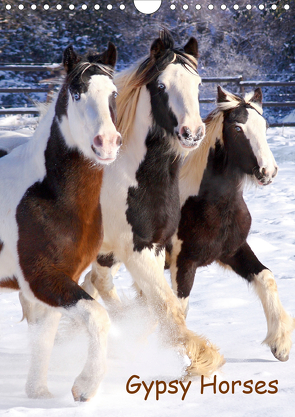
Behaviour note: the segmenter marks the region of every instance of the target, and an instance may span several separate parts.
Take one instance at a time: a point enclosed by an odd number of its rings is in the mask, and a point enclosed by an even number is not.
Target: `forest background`
[[[171,30],[177,45],[184,45],[189,36],[194,36],[198,39],[200,52],[199,67],[201,76],[233,76],[242,75],[244,79],[267,80],[294,80],[295,64],[295,0],[283,1],[266,0],[262,2],[255,0],[255,4],[246,0],[237,1],[211,0],[194,1],[190,0],[163,0],[160,9],[152,15],[141,14],[135,7],[133,0],[112,1],[104,0],[100,1],[58,0],[54,1],[44,0],[36,2],[36,10],[31,10],[32,0],[4,0],[0,6],[0,63],[61,63],[63,49],[71,43],[81,54],[90,49],[103,49],[111,39],[119,51],[118,69],[122,69],[148,53],[151,42],[158,34],[160,28],[164,26]],[[8,75],[0,71],[0,85],[10,85],[14,83],[25,87],[47,75],[29,73]],[[34,97],[3,93],[0,97],[0,106],[22,105],[25,100],[29,105]],[[279,93],[286,100],[295,100],[295,90],[267,88],[263,90],[268,100],[276,100]],[[203,97],[215,96],[216,86],[206,86],[206,92]],[[208,7],[211,2],[215,6],[212,11]],[[237,11],[233,6],[236,2],[240,6]],[[228,5],[225,11],[221,9],[222,4]],[[238,91],[235,86],[228,86],[233,91]],[[258,7],[261,3],[265,6],[262,11]],[[97,3],[101,6],[97,11],[94,7]],[[196,10],[196,4],[200,4],[202,9]],[[283,116],[282,109],[275,113]],[[56,7],[57,3],[62,6],[59,11]],[[175,9],[171,11],[171,4],[175,4]],[[188,6],[187,10],[182,9],[184,4]],[[274,111],[268,110],[271,118]],[[49,5],[48,10],[44,9],[44,5]],[[285,9],[285,4],[289,5],[289,10]],[[68,9],[70,5],[74,6],[73,10]],[[7,10],[7,5],[11,5],[11,9]],[[112,9],[106,8],[111,3]],[[124,11],[119,7],[124,4]],[[251,3],[251,9],[246,8]],[[23,9],[18,9],[21,4]]]

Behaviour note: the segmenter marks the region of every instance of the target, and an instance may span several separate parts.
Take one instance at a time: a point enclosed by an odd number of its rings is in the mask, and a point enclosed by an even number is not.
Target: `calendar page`
[[[21,256],[19,226],[8,233],[13,238],[19,276],[5,267],[13,258],[0,231],[0,416],[101,416],[203,417],[210,415],[242,417],[275,416],[293,417],[295,402],[295,352],[293,348],[295,276],[295,185],[295,4],[293,0],[40,0],[2,0],[0,7],[0,167],[15,155],[27,155],[39,129],[52,113],[52,125],[46,134],[51,138],[59,122],[61,135],[75,137],[77,125],[82,138],[87,129],[88,115],[71,125],[67,105],[85,100],[91,82],[83,80],[83,74],[108,67],[104,83],[98,85],[92,101],[112,82],[104,116],[111,122],[118,148],[115,160],[100,163],[104,173],[98,207],[105,236],[100,239],[98,253],[75,277],[65,272],[63,279],[75,282],[76,303],[46,302],[53,297],[38,298],[33,287],[51,292],[40,272],[37,283],[26,278]],[[49,310],[61,313],[56,336],[37,329]],[[28,178],[12,174],[11,189],[0,186],[1,199],[12,199],[18,189],[13,180],[25,184]],[[92,151],[97,155],[108,132],[97,131],[87,157],[97,167]],[[44,184],[50,177],[47,158],[48,146],[43,153],[45,174],[36,175],[36,184]],[[82,90],[75,91],[74,70],[86,62],[81,78]],[[37,354],[33,348],[37,337],[46,339],[50,334],[52,346],[44,342]],[[96,303],[95,314],[87,308],[80,315],[81,300]],[[87,320],[102,323],[96,338]],[[32,260],[37,254],[36,244],[27,248]],[[41,379],[40,387],[34,388],[34,371]],[[82,153],[73,138],[68,147]],[[66,227],[62,223],[54,230],[62,236]],[[1,278],[6,285],[15,292],[1,291]],[[91,198],[89,194],[80,204],[85,208]],[[27,186],[19,200],[31,193]],[[69,208],[68,221],[76,221]],[[71,298],[62,292],[59,300]],[[61,94],[69,94],[60,105]],[[247,157],[255,162],[247,167]],[[42,226],[46,242],[47,226]],[[5,225],[8,212],[0,221]],[[77,189],[85,183],[76,182]]]

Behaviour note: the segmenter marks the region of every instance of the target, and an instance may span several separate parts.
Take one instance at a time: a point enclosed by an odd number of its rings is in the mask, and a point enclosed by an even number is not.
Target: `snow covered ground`
[[[61,340],[54,348],[49,371],[49,388],[56,398],[48,400],[32,400],[27,398],[24,389],[29,361],[30,349],[26,322],[20,322],[22,315],[17,293],[0,293],[0,416],[19,417],[25,416],[52,417],[84,417],[92,416],[115,417],[160,416],[179,417],[183,414],[187,417],[219,416],[250,417],[276,416],[293,417],[295,406],[295,346],[292,350],[289,361],[284,363],[277,361],[266,346],[260,345],[266,334],[266,323],[261,305],[250,287],[239,277],[232,273],[224,271],[215,264],[198,271],[192,294],[188,319],[189,328],[206,336],[218,346],[226,359],[226,363],[217,375],[217,388],[222,381],[229,381],[230,389],[227,393],[213,393],[213,386],[206,386],[202,395],[200,379],[193,381],[184,399],[182,389],[174,394],[164,393],[156,400],[155,382],[146,401],[144,387],[134,394],[127,393],[126,384],[131,375],[138,375],[140,379],[132,379],[133,383],[144,381],[148,383],[158,380],[172,381],[181,377],[184,361],[174,352],[160,345],[157,332],[150,334],[145,342],[142,341],[145,327],[145,313],[138,311],[131,312],[129,319],[112,324],[109,340],[108,371],[95,398],[88,404],[74,404],[70,390],[74,380],[84,364],[87,342],[82,332],[62,338],[64,328],[60,328]],[[270,268],[275,274],[281,299],[286,310],[295,317],[295,272],[295,128],[271,128],[268,133],[268,141],[280,168],[279,174],[274,184],[266,187],[246,190],[246,200],[253,218],[252,228],[249,243],[263,264]],[[34,120],[23,116],[0,118],[0,129],[8,137],[11,130],[23,132]],[[130,277],[123,266],[114,280],[121,294],[131,297]],[[257,381],[264,381],[266,385],[260,389],[277,393],[256,393],[254,389]],[[253,392],[247,394],[242,391],[250,392],[243,385],[248,380],[252,380]],[[241,381],[242,386],[236,383],[234,394],[231,387],[233,381]],[[220,388],[225,392],[227,387],[225,382]],[[213,379],[203,381],[213,384]]]

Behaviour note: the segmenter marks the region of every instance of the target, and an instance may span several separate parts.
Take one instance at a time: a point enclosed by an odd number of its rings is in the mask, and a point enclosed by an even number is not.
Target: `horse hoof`
[[[186,374],[191,377],[204,375],[202,376],[208,377],[217,370],[222,367],[225,362],[223,355],[220,354],[218,348],[210,342],[204,338],[199,336],[191,331],[187,331],[185,343],[184,348],[185,346],[186,353],[192,363],[186,368]]]
[[[72,394],[74,399],[74,401],[81,402],[86,402],[90,401],[91,397],[88,397],[85,393],[81,393],[77,386],[73,386],[72,390]]]
[[[280,361],[284,362],[288,361],[289,357],[289,356],[285,351],[277,352],[277,351],[276,347],[271,347],[271,351],[275,358],[279,360]]]

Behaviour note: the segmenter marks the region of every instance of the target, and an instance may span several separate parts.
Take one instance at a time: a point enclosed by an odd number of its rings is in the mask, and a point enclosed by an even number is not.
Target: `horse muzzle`
[[[276,176],[278,171],[278,167],[276,166],[274,166],[273,170],[270,170],[265,167],[257,168],[259,167],[254,168],[253,173],[259,185],[261,185],[265,186],[271,184]]]
[[[186,126],[182,126],[180,130],[177,134],[179,140],[182,147],[186,149],[193,149],[197,148],[200,144],[205,135],[205,125],[204,124],[200,125],[194,134],[193,134],[191,130]]]
[[[116,159],[119,149],[122,144],[122,140],[121,135],[118,133],[109,137],[102,135],[97,135],[94,139],[91,148],[95,155],[98,162],[102,164],[108,164],[112,162]]]

